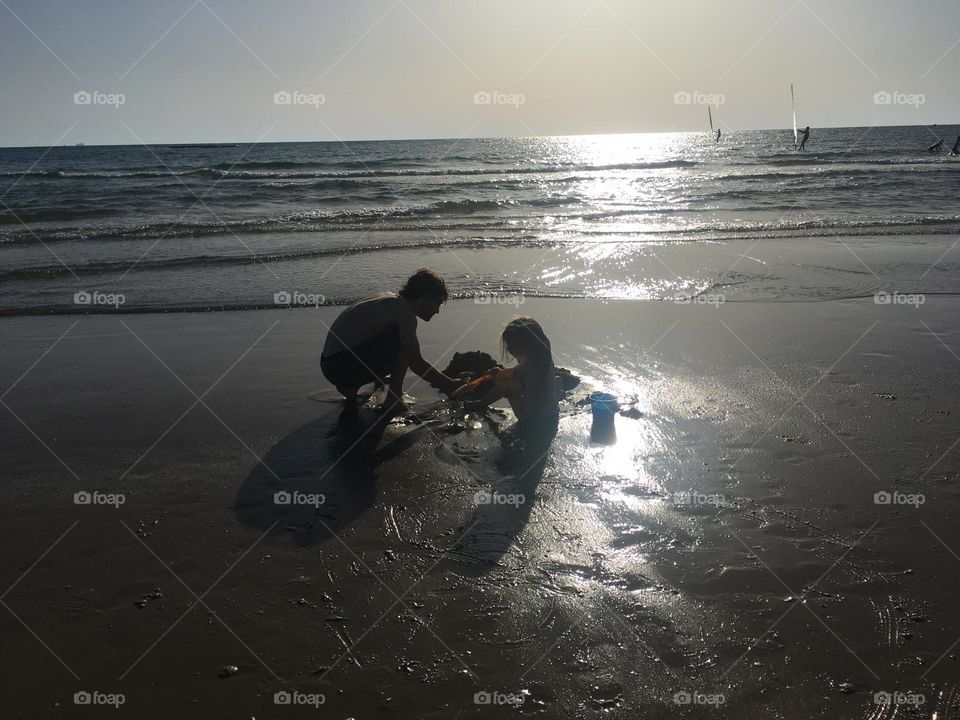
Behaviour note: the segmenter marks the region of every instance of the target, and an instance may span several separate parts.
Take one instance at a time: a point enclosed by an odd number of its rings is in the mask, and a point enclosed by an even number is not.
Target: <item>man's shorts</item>
[[[385,376],[391,373],[399,361],[401,348],[398,328],[393,328],[352,349],[342,351],[321,359],[321,369],[325,377],[336,386],[344,388],[356,388],[368,383],[383,383]]]

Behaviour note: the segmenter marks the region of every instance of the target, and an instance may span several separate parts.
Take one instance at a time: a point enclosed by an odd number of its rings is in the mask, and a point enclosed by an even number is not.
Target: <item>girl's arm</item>
[[[471,410],[478,410],[483,409],[495,402],[506,397],[516,394],[518,390],[518,384],[513,378],[513,373],[511,369],[501,371],[494,377],[493,388],[482,398],[478,400],[465,403],[466,407]]]
[[[495,384],[494,388],[482,398],[478,400],[470,401],[464,403],[465,408],[472,411],[478,411],[486,408],[493,403],[505,397],[505,394]]]

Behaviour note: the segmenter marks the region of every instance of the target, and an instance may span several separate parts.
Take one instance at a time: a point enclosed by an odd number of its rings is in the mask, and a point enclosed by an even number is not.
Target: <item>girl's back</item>
[[[504,351],[518,360],[519,364],[513,368],[501,371],[494,376],[494,388],[485,396],[476,402],[477,406],[485,407],[491,403],[506,397],[520,422],[552,420],[555,424],[559,416],[558,402],[562,397],[562,386],[554,367],[550,342],[540,325],[533,318],[521,317],[513,320],[504,329],[501,338]],[[471,389],[469,384],[464,386],[454,394]]]
[[[549,372],[537,377],[535,369],[530,362],[525,362],[508,371],[512,374],[513,391],[507,396],[518,420],[539,420],[556,418],[559,414],[558,403],[562,396],[562,387],[551,365]]]

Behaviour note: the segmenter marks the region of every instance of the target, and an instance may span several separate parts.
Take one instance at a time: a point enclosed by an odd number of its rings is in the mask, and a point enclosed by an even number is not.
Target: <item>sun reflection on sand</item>
[[[616,417],[616,439],[610,444],[592,443],[584,458],[586,476],[614,477],[647,486],[656,485],[656,481],[649,473],[643,459],[660,446],[660,437],[651,424],[645,421],[622,417]]]
[[[663,439],[656,426],[645,418],[651,403],[648,385],[628,376],[622,371],[611,371],[606,367],[607,380],[601,382],[596,378],[586,375],[581,377],[586,387],[603,387],[618,398],[621,409],[631,408],[640,412],[642,417],[636,418],[615,414],[614,427],[616,436],[607,443],[591,442],[592,415],[589,410],[579,415],[569,431],[579,441],[588,443],[588,447],[582,458],[583,467],[576,469],[582,476],[598,478],[613,477],[649,488],[660,486],[647,470],[644,458],[663,450]]]

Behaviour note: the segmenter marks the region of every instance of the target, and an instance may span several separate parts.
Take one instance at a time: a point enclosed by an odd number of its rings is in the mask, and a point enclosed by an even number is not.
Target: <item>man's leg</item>
[[[403,403],[402,399],[403,395],[403,382],[408,366],[405,359],[401,354],[389,377],[388,395],[384,403],[385,407]]]
[[[339,393],[344,396],[346,404],[350,405],[356,402],[360,384],[351,376],[355,374],[350,372],[348,357],[341,355],[321,359],[321,370],[326,379],[334,385]]]
[[[390,390],[396,385],[402,392],[402,384],[407,365],[401,359],[399,332],[395,329],[390,329],[372,338],[361,345],[339,353],[322,361],[322,367],[324,374],[344,396],[348,404],[357,402],[360,387],[372,382],[378,388],[384,385],[384,377],[392,370]]]
[[[344,396],[346,404],[354,404],[356,403],[359,387],[346,387],[337,385],[337,390]]]

